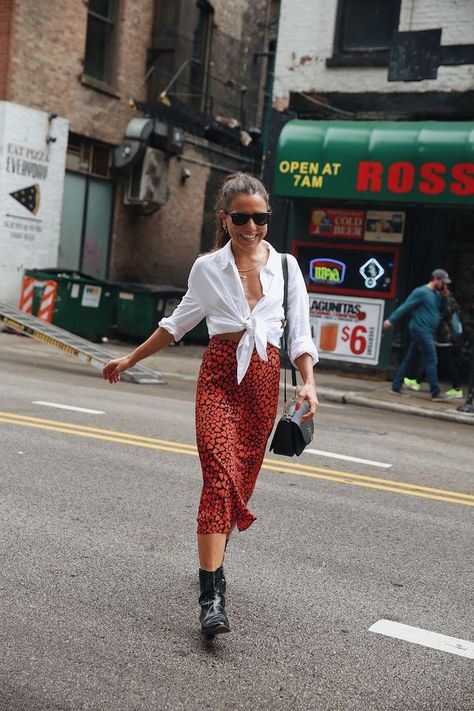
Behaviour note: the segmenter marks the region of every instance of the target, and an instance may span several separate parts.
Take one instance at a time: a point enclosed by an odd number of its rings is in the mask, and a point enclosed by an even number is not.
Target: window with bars
[[[98,143],[84,138],[78,134],[70,133],[69,136],[67,152],[67,168],[72,171],[90,174],[102,178],[110,179],[111,155],[111,148],[105,144]]]
[[[87,77],[104,83],[108,85],[112,85],[114,77],[113,75],[117,41],[117,25],[119,4],[120,0],[88,0],[88,16],[84,72]]]
[[[401,0],[339,0],[337,11],[334,48],[334,55],[326,61],[327,66],[354,65],[387,65],[389,61],[389,54],[394,32],[398,29]]]

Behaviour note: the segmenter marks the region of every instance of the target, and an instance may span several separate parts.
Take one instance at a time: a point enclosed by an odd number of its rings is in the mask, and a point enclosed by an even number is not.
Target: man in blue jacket
[[[398,307],[383,324],[386,329],[406,314],[411,313],[409,328],[411,339],[408,349],[394,377],[392,384],[392,393],[401,394],[403,379],[407,372],[411,372],[416,363],[422,358],[425,364],[425,368],[431,391],[431,400],[436,401],[445,401],[448,397],[440,391],[437,370],[437,357],[434,336],[439,323],[441,311],[446,307],[446,301],[443,295],[447,284],[451,283],[448,273],[442,269],[437,269],[433,271],[431,280],[425,285],[414,289],[405,302]]]

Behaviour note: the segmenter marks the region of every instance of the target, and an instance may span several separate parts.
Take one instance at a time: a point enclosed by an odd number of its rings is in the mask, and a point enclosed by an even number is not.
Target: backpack
[[[458,311],[453,311],[450,321],[450,325],[454,341],[460,339],[463,333],[463,328],[461,320]]]

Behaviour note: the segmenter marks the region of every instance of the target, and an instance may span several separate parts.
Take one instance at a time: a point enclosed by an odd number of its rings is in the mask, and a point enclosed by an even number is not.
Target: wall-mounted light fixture
[[[182,185],[186,184],[187,180],[191,177],[191,172],[190,170],[186,168],[182,168],[181,173],[181,183]]]
[[[56,142],[57,138],[52,136],[51,135],[52,121],[58,117],[58,114],[54,112],[50,112],[48,115],[48,130],[46,138],[46,140],[47,146],[48,144]]]

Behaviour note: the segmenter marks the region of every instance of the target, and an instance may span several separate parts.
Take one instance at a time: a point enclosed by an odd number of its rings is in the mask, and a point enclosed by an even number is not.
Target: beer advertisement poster
[[[401,243],[403,240],[405,217],[405,212],[401,211],[394,212],[386,211],[367,211],[364,238],[367,241],[395,243]]]
[[[309,293],[311,333],[321,359],[326,359],[370,365],[377,365],[379,360],[384,308],[384,301],[380,299],[359,299],[342,296]]]
[[[336,209],[320,208],[312,208],[310,222],[308,232],[310,236],[351,239],[363,239],[364,235],[365,215],[365,210]]]
[[[348,296],[390,299],[395,298],[397,278],[399,247],[394,245],[382,245],[366,242],[362,244],[350,242],[304,242],[292,241],[291,248],[300,266],[308,291],[316,293],[329,293]]]

